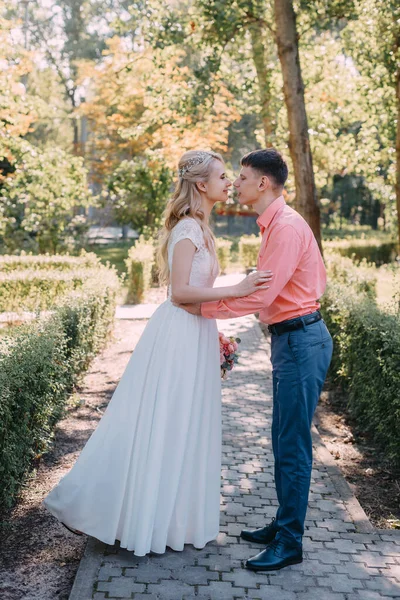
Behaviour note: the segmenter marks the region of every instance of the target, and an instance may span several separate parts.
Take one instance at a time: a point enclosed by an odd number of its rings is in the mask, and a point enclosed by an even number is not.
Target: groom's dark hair
[[[263,175],[273,178],[275,182],[279,186],[283,186],[287,180],[288,174],[288,168],[286,163],[281,154],[273,148],[269,148],[252,151],[241,158],[241,166],[249,166],[258,171]]]

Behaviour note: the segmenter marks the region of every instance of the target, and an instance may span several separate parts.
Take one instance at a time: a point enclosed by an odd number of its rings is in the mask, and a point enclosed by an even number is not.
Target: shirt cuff
[[[213,301],[209,302],[206,302],[201,304],[201,315],[206,318],[210,319],[215,318],[214,316],[217,311],[218,313],[218,307],[219,301]]]

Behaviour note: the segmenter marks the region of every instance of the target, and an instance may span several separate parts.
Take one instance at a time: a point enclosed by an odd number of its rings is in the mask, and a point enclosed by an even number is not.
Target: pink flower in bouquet
[[[234,365],[238,363],[238,356],[237,351],[240,340],[241,339],[232,337],[227,338],[222,332],[219,332],[220,355],[220,359],[221,375],[222,379],[227,379],[227,372],[233,369]]]

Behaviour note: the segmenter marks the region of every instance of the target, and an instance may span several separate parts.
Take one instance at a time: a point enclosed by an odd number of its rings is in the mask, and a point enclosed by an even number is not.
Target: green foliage
[[[136,304],[143,301],[144,294],[151,286],[154,261],[154,244],[150,241],[146,241],[142,235],[130,250],[126,262],[128,273],[127,284],[128,282],[128,289],[127,302]]]
[[[17,270],[23,270],[31,268],[35,270],[51,270],[56,269],[59,271],[71,270],[79,268],[93,268],[99,265],[99,261],[94,253],[82,250],[79,256],[72,256],[67,254],[63,255],[37,255],[21,253],[20,255],[6,255],[0,256],[0,272],[9,272]]]
[[[232,242],[228,240],[221,238],[216,238],[216,245],[217,255],[220,267],[222,273],[225,273],[231,258],[231,254]]]
[[[150,156],[146,157],[138,157],[129,161],[125,160],[113,172],[108,182],[108,188],[113,208],[118,222],[122,224],[128,224],[142,232],[145,227],[153,232],[158,228],[161,216],[164,210],[167,199],[171,191],[172,180],[173,176],[171,170],[162,162],[161,156]]]
[[[390,263],[395,260],[398,246],[396,242],[388,241],[383,241],[379,238],[356,239],[347,239],[327,241],[324,242],[324,248],[338,253],[344,256],[352,258],[356,262],[365,261],[379,265]]]
[[[54,426],[63,414],[66,400],[91,360],[105,342],[114,318],[118,280],[112,271],[107,276],[88,280],[80,292],[73,292],[48,318],[42,318],[30,325],[18,327],[1,336],[0,343],[0,507],[6,508],[11,506],[32,464],[32,460],[39,457],[47,450],[52,439]]]
[[[376,299],[377,274],[375,266],[367,263],[364,259],[357,267],[351,258],[345,257],[331,252],[325,254],[325,261],[327,272],[328,280],[332,280],[343,285],[351,288],[357,293],[364,293],[372,299]]]
[[[350,412],[356,419],[359,428],[370,433],[374,440],[384,448],[388,459],[398,466],[400,461],[400,314],[387,314],[376,307],[375,303],[364,294],[357,293],[351,285],[340,283],[331,283],[322,300],[322,309],[325,320],[334,340],[334,352],[330,370],[332,376],[345,390]]]
[[[93,254],[84,253],[79,257],[75,257],[59,255],[37,257],[30,255],[16,257],[12,256],[6,256],[0,257],[0,311],[11,312],[50,310],[55,304],[59,304],[61,298],[72,291],[81,289],[90,282],[103,278],[117,283],[117,275],[114,271],[100,264],[97,258]]]
[[[242,266],[247,269],[248,268],[256,267],[257,263],[258,255],[260,247],[260,237],[255,235],[251,235],[249,236],[241,236],[239,243],[239,261]]]
[[[81,158],[71,156],[60,149],[50,148],[40,151],[25,143],[14,163],[15,172],[3,181],[0,191],[0,215],[2,215],[2,223],[0,229],[0,243],[10,252],[29,250],[40,253],[74,249],[83,241],[83,235],[87,229],[85,216],[76,214],[81,207],[87,206],[90,196],[86,181],[87,174]]]

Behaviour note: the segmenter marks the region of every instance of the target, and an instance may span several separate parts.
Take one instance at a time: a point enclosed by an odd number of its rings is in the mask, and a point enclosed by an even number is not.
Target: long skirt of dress
[[[219,523],[221,453],[221,391],[218,336],[215,321],[192,315],[177,307],[167,300],[157,310],[148,323],[132,355],[124,373],[103,416],[72,469],[43,501],[47,509],[62,522],[108,544],[120,540],[120,545],[141,557],[149,552],[164,553],[167,547],[181,551],[187,542],[201,549],[218,535]]]

